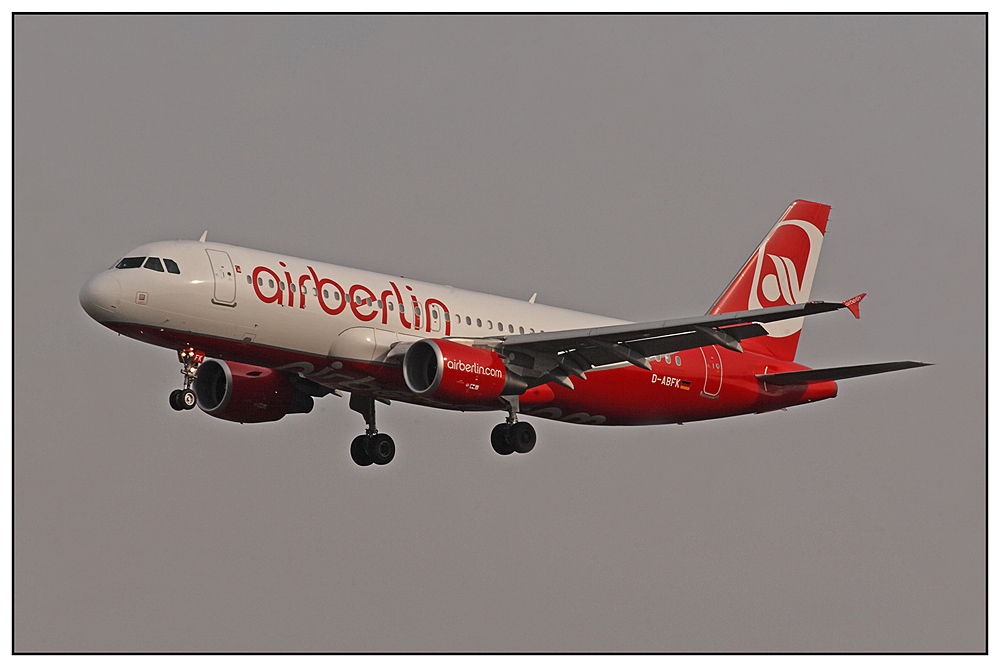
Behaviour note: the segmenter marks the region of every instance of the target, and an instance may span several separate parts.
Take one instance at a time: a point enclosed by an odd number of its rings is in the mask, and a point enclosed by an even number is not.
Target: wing
[[[742,353],[739,340],[768,334],[761,324],[801,317],[851,307],[845,303],[815,301],[788,306],[712,315],[682,319],[507,336],[494,349],[505,356],[516,371],[532,384],[555,382],[572,389],[571,376],[585,377],[586,371],[592,368],[626,361],[649,371],[650,366],[646,358],[716,344]]]

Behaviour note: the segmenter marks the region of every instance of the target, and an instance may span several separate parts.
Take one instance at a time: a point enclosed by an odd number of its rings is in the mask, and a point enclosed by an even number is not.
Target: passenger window
[[[163,261],[166,267],[167,272],[174,274],[181,274],[178,265],[171,259],[166,259],[165,257]]]
[[[519,328],[519,332],[520,334],[524,334],[524,330],[523,326],[520,326]]]
[[[296,291],[296,287],[293,283],[289,285],[291,293],[295,293]]]
[[[317,297],[317,290],[314,286],[312,290],[315,297],[316,295]]]
[[[482,327],[482,322],[480,318],[475,319],[477,323],[477,327]]]
[[[509,333],[513,333],[513,326],[512,324],[508,324],[508,329]]]
[[[323,291],[324,297],[325,299],[329,299],[330,297],[328,290],[324,289]]]
[[[258,286],[262,287],[263,286],[263,282],[262,278],[258,277],[257,282]]]
[[[377,307],[380,311],[383,307],[383,303],[382,300],[379,299],[377,302]]]
[[[149,257],[144,264],[144,268],[149,269],[160,272],[163,272],[164,270],[159,258],[153,257]]]
[[[340,293],[339,291],[334,293],[334,300],[336,301],[340,301]]]
[[[504,327],[503,326],[502,322],[499,322],[498,320],[497,327],[499,331],[502,331]]]
[[[488,329],[492,329],[493,325],[491,320],[487,320],[487,327]]]
[[[251,284],[252,286],[252,277],[249,275],[246,276],[248,284]]]
[[[281,281],[279,281],[279,287],[281,291],[284,291],[285,287],[283,282]]]
[[[117,269],[128,269],[141,267],[146,257],[125,257],[116,266]]]
[[[471,326],[471,319],[468,315],[466,318],[466,324],[470,326]]]
[[[394,306],[392,302],[387,301],[388,310],[391,311],[395,310],[394,309]]]
[[[679,356],[675,356],[674,360],[675,360],[676,365],[680,366],[681,364],[681,359]]]
[[[446,322],[450,322],[450,314],[446,312],[444,318]]]
[[[269,279],[268,282],[270,288],[274,288],[274,281],[271,279]]]
[[[529,332],[531,333],[535,333],[535,330],[533,328],[529,328]]]

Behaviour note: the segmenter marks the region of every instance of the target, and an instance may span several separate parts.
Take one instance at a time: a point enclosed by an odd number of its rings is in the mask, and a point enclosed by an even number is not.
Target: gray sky
[[[979,651],[985,649],[985,20],[981,17],[124,17],[19,16],[14,21],[15,646],[16,651]],[[347,449],[364,424],[343,399],[323,398],[311,414],[246,427],[169,409],[167,396],[181,381],[174,353],[117,336],[89,319],[76,301],[81,283],[142,242],[209,235],[211,239],[526,299],[632,320],[693,316],[705,311],[792,199],[815,199],[833,207],[812,297],[837,301],[867,290],[860,322],[842,313],[809,319],[796,358],[814,367],[913,358],[934,367],[842,382],[838,399],[775,413],[678,426],[600,428],[534,420],[540,442],[531,455],[501,458],[490,449],[489,431],[502,415],[441,412],[398,404],[379,406],[379,427],[397,440],[397,458],[385,469],[357,468]]]

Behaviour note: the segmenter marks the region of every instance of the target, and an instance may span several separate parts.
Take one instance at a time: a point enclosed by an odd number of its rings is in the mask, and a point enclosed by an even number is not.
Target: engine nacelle
[[[271,369],[207,358],[199,367],[193,385],[198,407],[211,416],[226,420],[244,423],[254,423],[276,421],[290,413],[309,413],[314,405],[312,397],[297,390],[283,373]]]
[[[403,362],[403,374],[407,387],[416,395],[430,399],[454,404],[489,403],[504,395],[519,395],[528,387],[521,377],[508,371],[501,356],[494,352],[447,340],[425,339],[412,344],[406,352]]]

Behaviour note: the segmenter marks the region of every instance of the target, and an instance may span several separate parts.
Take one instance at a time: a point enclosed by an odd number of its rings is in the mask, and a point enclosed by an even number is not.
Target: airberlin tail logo
[[[767,254],[774,268],[774,273],[769,273],[765,275],[760,284],[760,290],[766,300],[770,302],[778,302],[781,298],[788,304],[800,303],[802,290],[795,265],[791,258]]]
[[[808,300],[823,239],[823,233],[811,223],[800,220],[786,220],[777,226],[757,250],[754,276],[748,302],[748,310],[802,303]],[[766,328],[771,336],[786,336],[801,330],[802,318],[769,324]]]

